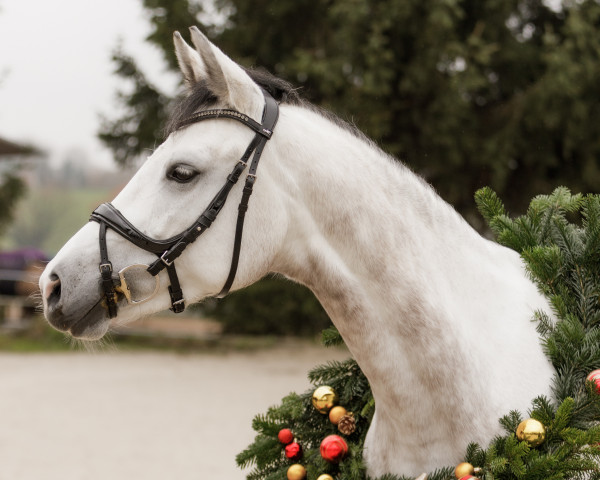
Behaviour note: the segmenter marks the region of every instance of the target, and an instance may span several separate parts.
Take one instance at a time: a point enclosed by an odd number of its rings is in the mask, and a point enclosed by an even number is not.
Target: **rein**
[[[271,137],[278,118],[278,104],[269,93],[263,90],[265,104],[261,124],[239,111],[227,109],[216,109],[199,112],[181,121],[177,126],[178,130],[203,120],[222,118],[229,118],[240,122],[252,129],[256,134],[241,158],[227,177],[226,182],[196,221],[181,233],[165,240],[154,239],[144,234],[128,221],[121,212],[110,203],[101,204],[91,215],[90,221],[99,222],[100,265],[101,284],[109,317],[113,318],[117,316],[117,292],[122,292],[129,303],[141,303],[153,297],[158,291],[158,273],[166,268],[170,283],[168,288],[171,300],[171,310],[177,314],[185,310],[185,303],[174,263],[188,245],[192,243],[211,226],[224,205],[231,190],[246,168],[250,164],[238,210],[232,259],[229,273],[224,285],[217,297],[222,298],[228,293],[233,284],[238,267],[245,215],[256,178],[256,173],[263,149]],[[137,265],[131,265],[115,275],[108,254],[106,239],[107,227],[111,229],[140,248],[157,255],[158,259],[147,267],[146,271],[156,278],[156,287],[150,296],[140,301],[131,301],[129,289],[124,272]]]

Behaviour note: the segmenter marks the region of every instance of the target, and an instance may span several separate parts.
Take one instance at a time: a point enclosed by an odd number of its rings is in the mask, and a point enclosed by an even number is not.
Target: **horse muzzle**
[[[63,285],[59,276],[55,272],[48,275],[44,274],[40,278],[40,290],[42,294],[44,309],[44,314],[48,322],[56,329],[65,332],[69,332],[74,338],[89,339],[99,339],[105,334],[109,326],[109,320],[106,314],[106,310],[103,306],[101,297],[97,295],[93,300],[77,302],[76,308],[68,308],[64,300]]]

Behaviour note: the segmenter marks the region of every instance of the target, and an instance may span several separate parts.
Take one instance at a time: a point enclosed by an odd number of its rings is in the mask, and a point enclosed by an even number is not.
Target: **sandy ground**
[[[310,387],[305,375],[309,369],[330,359],[347,359],[347,352],[306,344],[294,344],[265,351],[222,354],[128,353],[0,354],[0,480],[129,480],[244,479],[244,473],[235,466],[235,456],[255,438],[250,424],[253,416],[264,411],[291,391],[302,392]]]

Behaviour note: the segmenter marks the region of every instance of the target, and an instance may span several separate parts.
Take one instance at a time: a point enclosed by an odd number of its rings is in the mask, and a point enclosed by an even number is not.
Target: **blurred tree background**
[[[13,219],[15,207],[20,199],[25,195],[26,189],[25,183],[18,176],[15,168],[6,168],[3,164],[0,168],[0,207],[0,236],[7,228]],[[9,155],[26,155],[34,152],[34,148],[25,147],[18,145],[0,138],[0,163]],[[0,64],[0,88],[2,83],[3,77],[6,73],[4,64]],[[0,2],[0,13],[2,5]]]
[[[479,187],[491,186],[514,213],[522,213],[533,195],[550,192],[560,184],[576,192],[595,192],[600,182],[600,12],[600,0],[391,0],[206,0],[143,0],[153,30],[147,40],[163,51],[166,68],[177,70],[171,35],[175,29],[186,35],[188,26],[197,25],[232,58],[246,66],[261,66],[301,88],[304,97],[356,124],[387,151],[400,159],[430,182],[444,199],[455,206],[477,229],[482,227],[472,196]],[[171,98],[150,83],[133,58],[121,50],[114,51],[115,72],[132,87],[117,93],[124,112],[119,118],[104,118],[98,135],[113,150],[118,163],[128,165],[158,143]],[[285,283],[269,281],[205,306],[210,314],[223,318],[233,326],[254,329],[263,321],[294,319],[286,334],[314,321],[321,324],[325,316],[309,293]],[[290,298],[296,299],[297,309],[278,310],[279,299],[284,303]],[[243,322],[234,312],[245,309]]]
[[[4,233],[8,226],[12,222],[16,206],[21,198],[24,197],[26,190],[25,184],[17,174],[11,171],[3,172],[0,179],[0,204],[2,207],[0,210],[0,234]]]

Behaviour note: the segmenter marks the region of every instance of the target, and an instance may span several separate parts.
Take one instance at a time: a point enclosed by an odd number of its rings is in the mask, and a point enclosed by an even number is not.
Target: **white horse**
[[[481,237],[421,179],[351,127],[292,97],[280,99],[280,117],[271,140],[266,145],[249,209],[234,290],[252,284],[273,271],[309,287],[323,305],[370,382],[377,408],[366,440],[364,456],[371,476],[387,473],[412,475],[461,462],[468,442],[488,443],[500,430],[497,419],[514,408],[525,412],[534,396],[548,393],[553,370],[542,350],[532,318],[535,309],[550,310],[546,300],[528,278],[519,254]],[[239,122],[222,118],[203,121],[171,133],[163,144],[151,155],[113,203],[132,224],[148,236],[164,239],[177,234],[197,219],[253,137],[253,132]],[[111,323],[103,306],[99,273],[98,223],[90,222],[74,235],[48,265],[40,281],[46,318],[57,328],[80,338],[95,339],[102,337]],[[233,108],[260,122],[265,99],[253,77],[216,47],[196,28],[190,29],[194,49],[175,33],[175,50],[188,88],[187,109],[206,108],[198,97],[219,108]],[[195,302],[218,293],[229,271],[238,203],[243,185],[237,184],[214,225],[176,260],[186,302]],[[108,229],[108,249],[116,271],[134,263],[148,264],[157,258]],[[169,307],[170,301],[165,287],[149,301],[135,306],[120,300],[117,322],[128,322]]]

